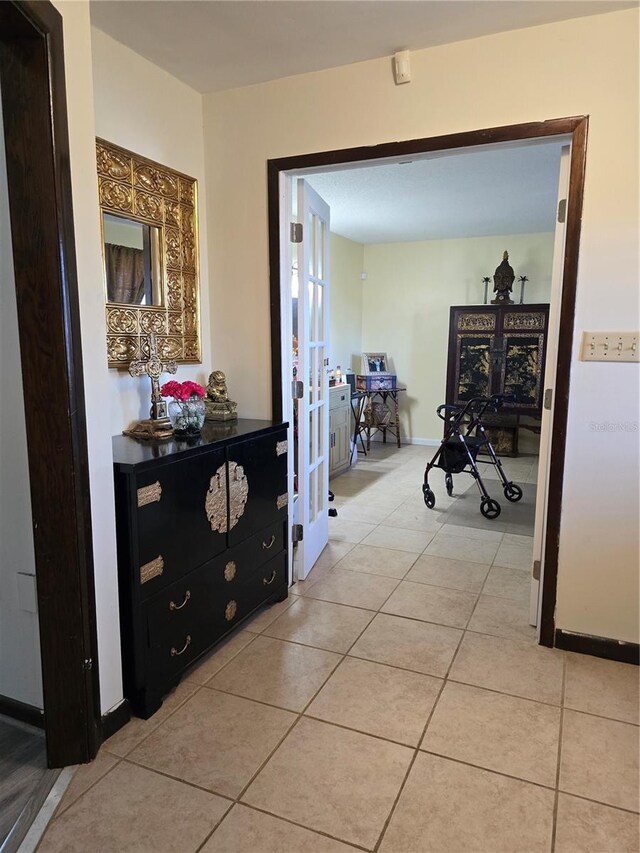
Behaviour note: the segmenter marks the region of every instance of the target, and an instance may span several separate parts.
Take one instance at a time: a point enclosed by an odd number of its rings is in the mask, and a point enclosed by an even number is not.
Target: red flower
[[[160,393],[161,391],[162,396],[167,397],[171,396],[178,399],[178,395],[180,390],[180,383],[174,380],[171,380],[161,386]]]
[[[190,380],[180,383],[174,380],[172,380],[161,386],[160,392],[163,397],[172,397],[176,400],[184,402],[194,397],[201,398],[205,396],[205,390],[203,386]]]
[[[182,383],[184,389],[188,393],[188,397],[197,397],[201,398],[205,396],[205,388],[198,383],[188,380]]]

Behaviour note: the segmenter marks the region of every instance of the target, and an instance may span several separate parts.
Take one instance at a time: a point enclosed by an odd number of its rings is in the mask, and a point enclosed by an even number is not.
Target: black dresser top
[[[244,440],[253,436],[257,437],[282,430],[289,425],[285,422],[277,422],[265,420],[244,419],[229,423],[221,423],[206,422],[199,436],[187,439],[171,439],[160,441],[144,441],[121,435],[113,436],[112,441],[114,465],[121,471],[125,472],[150,467],[159,462],[169,462],[207,452],[211,446],[217,444],[222,446]]]

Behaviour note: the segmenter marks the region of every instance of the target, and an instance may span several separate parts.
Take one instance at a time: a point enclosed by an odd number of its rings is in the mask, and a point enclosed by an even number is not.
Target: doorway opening
[[[11,430],[3,431],[3,452],[21,458],[20,483],[3,480],[1,499],[13,513],[12,496],[19,493],[21,511],[19,532],[21,540],[11,552],[2,548],[2,581],[13,585],[12,594],[2,596],[12,613],[2,612],[4,652],[21,645],[22,658],[3,656],[3,689],[11,695],[0,695],[0,714],[11,720],[2,732],[4,753],[6,731],[13,733],[29,755],[35,754],[24,736],[31,724],[44,728],[47,750],[36,750],[44,770],[87,761],[96,755],[101,736],[90,504],[78,294],[71,194],[62,17],[50,2],[0,4],[0,86],[6,166],[2,163],[3,288],[16,287],[10,296],[18,333],[11,342],[3,337],[3,359],[13,345],[11,371],[18,414]],[[28,798],[9,837],[14,845],[35,815],[38,804]],[[20,624],[21,636],[6,637],[7,626]],[[49,787],[37,784],[33,795],[45,799]],[[15,802],[3,798],[1,805],[15,809]],[[30,671],[16,672],[21,665]]]
[[[541,467],[547,477],[544,498],[544,512],[538,512],[538,544],[542,574],[541,596],[537,596],[537,577],[532,585],[536,590],[532,611],[536,611],[540,643],[553,646],[557,556],[564,450],[564,427],[567,411],[571,341],[586,140],[587,118],[571,118],[542,123],[499,128],[444,137],[294,157],[269,162],[270,244],[272,300],[272,333],[274,417],[291,418],[286,393],[291,362],[282,344],[290,340],[290,289],[287,285],[287,275],[281,274],[290,262],[289,242],[280,238],[280,234],[289,234],[289,222],[294,220],[290,186],[292,178],[306,175],[313,185],[313,173],[344,170],[364,165],[368,169],[382,162],[401,162],[423,156],[444,158],[453,154],[494,150],[498,144],[547,142],[567,145],[566,164],[566,219],[561,247],[554,246],[556,268],[554,276],[559,283],[553,295],[549,325],[554,342],[545,387],[553,390],[553,400],[542,424],[543,449],[547,459]],[[534,479],[532,463],[524,479]],[[310,436],[302,427],[305,447]],[[416,470],[417,490],[422,472]],[[529,492],[535,491],[535,484],[531,482]],[[481,299],[472,299],[468,302],[482,303]]]

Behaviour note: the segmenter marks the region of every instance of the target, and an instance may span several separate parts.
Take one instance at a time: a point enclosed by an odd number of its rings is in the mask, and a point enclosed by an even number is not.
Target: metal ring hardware
[[[178,651],[175,647],[171,647],[171,656],[179,656],[183,654],[191,643],[191,635],[187,635],[185,643],[182,649]]]
[[[190,600],[191,594],[189,590],[187,590],[184,599],[182,603],[177,606],[174,601],[170,601],[169,607],[170,611],[180,610],[185,607],[188,601]]]
[[[272,547],[276,540],[276,536],[272,534],[272,535],[269,542],[267,543],[263,540],[262,545],[263,549],[268,550]]]
[[[272,573],[272,577],[268,580],[265,578],[263,578],[263,585],[269,585],[275,580],[276,576],[276,570],[274,569]]]

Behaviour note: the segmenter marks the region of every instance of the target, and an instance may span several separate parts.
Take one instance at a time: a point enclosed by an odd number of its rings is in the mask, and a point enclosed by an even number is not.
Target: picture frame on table
[[[387,353],[381,352],[376,352],[370,353],[362,352],[362,374],[389,373],[388,364],[388,360]]]

